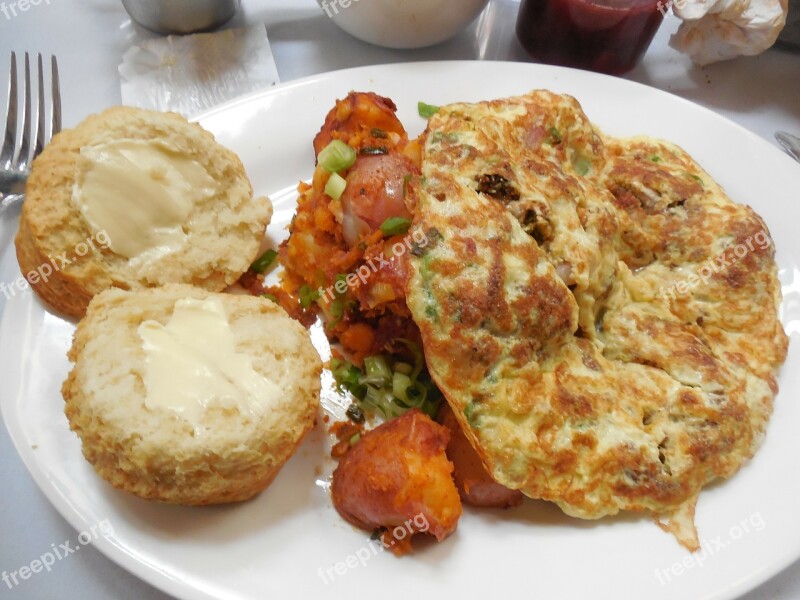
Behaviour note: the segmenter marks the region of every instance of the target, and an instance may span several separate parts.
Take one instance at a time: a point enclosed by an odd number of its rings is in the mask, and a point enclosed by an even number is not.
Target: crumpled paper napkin
[[[259,25],[246,28],[224,30],[219,32],[149,39],[133,46],[124,55],[119,68],[123,104],[164,111],[173,111],[191,117],[225,101],[252,91],[280,83],[277,70],[264,25]]]
[[[744,55],[756,55],[772,47],[784,26],[788,10],[787,0],[674,0],[672,6],[674,14],[684,21],[670,40],[671,46],[688,54],[696,64],[704,65]]]

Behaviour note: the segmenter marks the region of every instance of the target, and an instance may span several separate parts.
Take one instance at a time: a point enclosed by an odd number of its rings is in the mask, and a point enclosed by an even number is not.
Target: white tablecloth
[[[4,4],[24,5],[27,11],[0,11],[0,90],[7,87],[7,56],[11,50],[56,53],[60,64],[65,127],[74,125],[87,115],[121,102],[117,67],[125,50],[134,42],[152,35],[133,26],[117,0],[16,0]],[[455,39],[433,48],[410,51],[395,51],[363,44],[337,29],[311,0],[244,0],[244,7],[231,24],[235,26],[265,22],[282,82],[335,69],[369,64],[442,59],[527,60],[512,33],[518,4],[515,0],[493,0],[479,21]],[[677,26],[677,21],[669,17],[641,65],[627,77],[663,89],[710,108],[771,141],[776,128],[800,133],[800,55],[774,49],[758,57],[741,59],[700,69],[666,45],[668,38]],[[3,488],[0,497],[0,571],[13,571],[66,540],[75,541],[77,533],[64,521],[34,484],[12,445],[5,428],[0,428],[0,462]],[[162,593],[135,578],[87,545],[81,552],[57,562],[50,572],[39,573],[11,589],[0,580],[0,597],[26,599],[68,598],[137,600],[167,598]],[[749,600],[786,600],[800,598],[800,564],[796,564],[745,597]],[[14,214],[5,214],[0,223],[0,281],[12,281],[17,277],[16,264],[8,245]]]

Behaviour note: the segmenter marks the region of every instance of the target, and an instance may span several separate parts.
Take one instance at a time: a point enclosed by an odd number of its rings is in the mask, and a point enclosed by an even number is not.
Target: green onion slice
[[[250,269],[262,275],[269,268],[278,256],[278,252],[272,249],[268,249],[258,258],[251,265]]]
[[[320,297],[320,291],[311,289],[308,285],[303,285],[298,291],[302,308],[307,309]]]
[[[324,190],[327,195],[336,200],[340,198],[346,187],[346,180],[337,173],[330,174],[330,176],[325,186]]]
[[[331,368],[339,389],[351,392],[357,401],[348,410],[348,416],[363,418],[363,414],[359,413],[359,407],[369,407],[379,412],[386,418],[396,417],[413,408],[418,408],[433,419],[441,403],[442,395],[431,379],[427,371],[423,372],[424,358],[418,346],[408,340],[402,340],[415,356],[415,366],[401,361],[393,363],[390,357],[383,355],[365,357],[363,371],[347,361],[335,359],[331,360]]]
[[[406,233],[410,227],[412,223],[410,219],[402,217],[390,217],[383,222],[380,227],[382,233],[386,235],[396,235]]]
[[[424,102],[420,101],[418,104],[418,111],[420,116],[425,119],[429,119],[431,117],[439,111],[439,106],[428,104]]]
[[[359,379],[359,383],[383,386],[389,383],[392,379],[392,373],[386,358],[380,355],[365,357],[364,362],[365,374]]]
[[[356,150],[341,140],[333,140],[318,154],[318,163],[326,170],[331,173],[338,173],[352,166],[356,161],[357,155]]]

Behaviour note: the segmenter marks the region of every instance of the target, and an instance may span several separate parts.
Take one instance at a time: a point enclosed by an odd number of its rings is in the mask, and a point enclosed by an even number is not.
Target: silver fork
[[[800,137],[788,133],[783,131],[779,131],[774,134],[777,140],[790,156],[792,156],[796,161],[800,162]]]
[[[18,105],[18,85],[16,52],[11,52],[8,102],[5,132],[0,153],[0,213],[23,200],[25,185],[33,159],[41,153],[46,143],[61,130],[61,100],[57,61],[55,56],[51,56],[50,108],[51,118],[49,136],[45,126],[45,88],[42,55],[37,53],[38,92],[37,97],[36,124],[33,124],[30,60],[28,52],[24,53],[24,79],[22,95],[22,123],[21,134],[17,145]]]

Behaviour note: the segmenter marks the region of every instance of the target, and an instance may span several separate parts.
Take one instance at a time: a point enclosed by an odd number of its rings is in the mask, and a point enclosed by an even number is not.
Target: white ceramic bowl
[[[450,39],[473,21],[486,5],[489,0],[317,0],[324,13],[339,27],[355,37],[367,42],[391,48],[417,48],[431,45]]]

